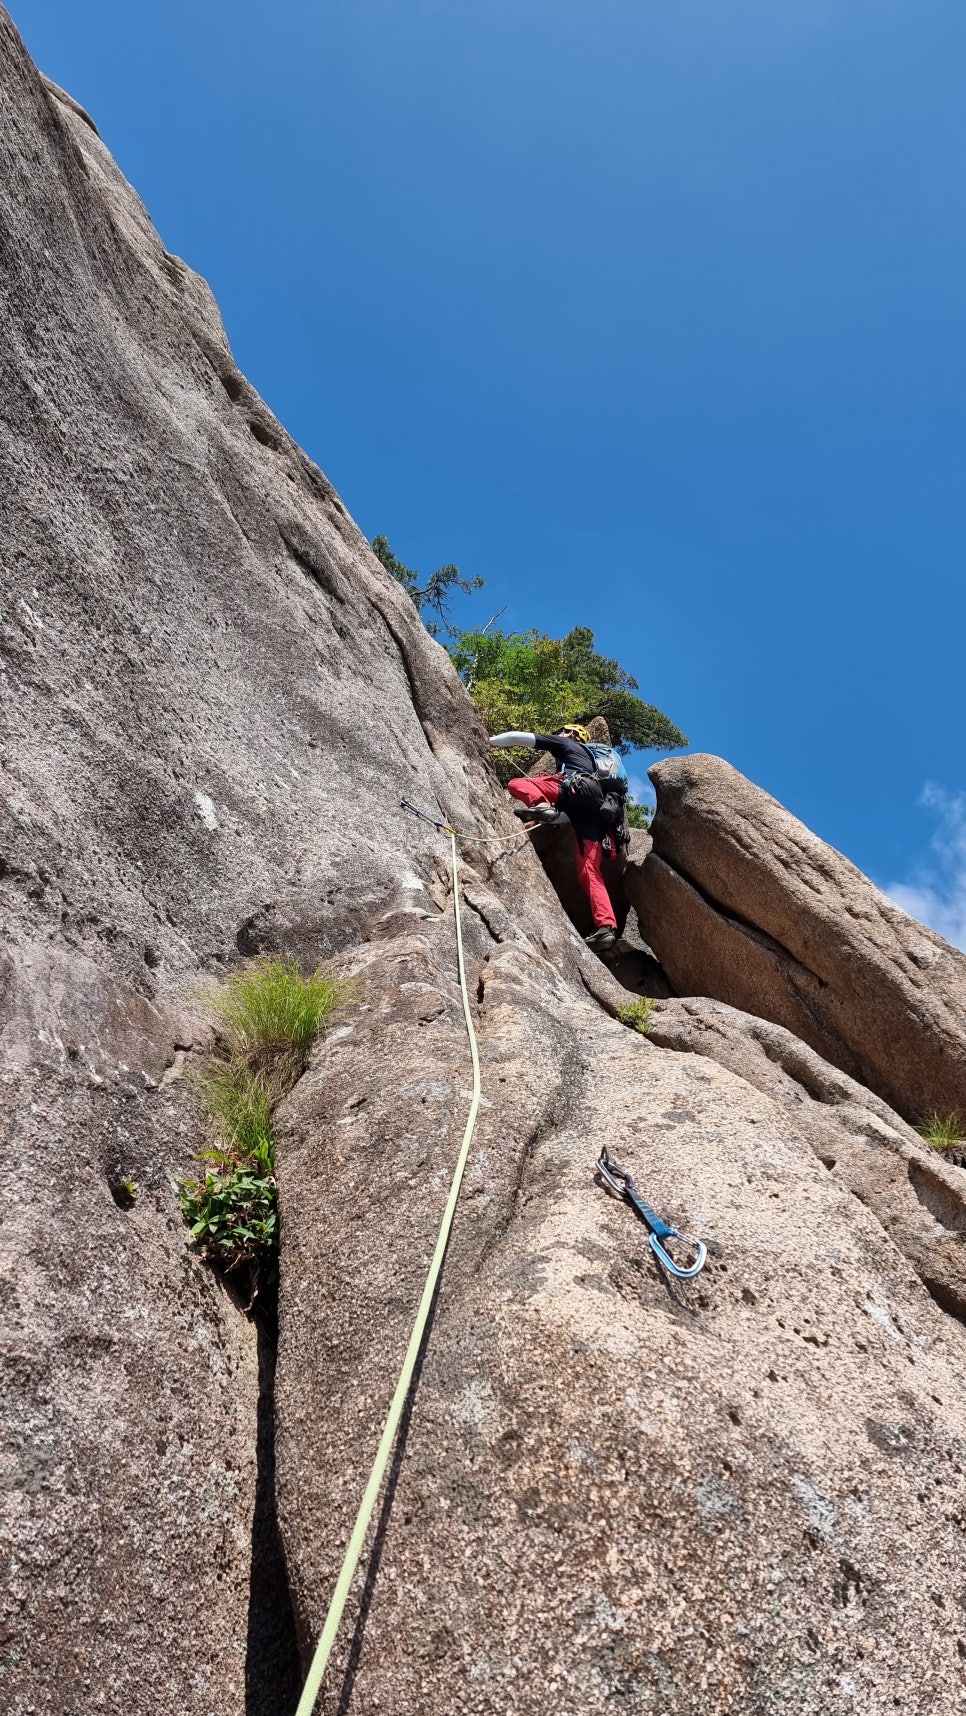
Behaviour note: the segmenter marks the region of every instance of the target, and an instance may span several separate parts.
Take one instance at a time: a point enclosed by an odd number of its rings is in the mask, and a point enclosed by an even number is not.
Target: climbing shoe
[[[611,926],[606,925],[599,927],[585,938],[586,945],[599,955],[613,948],[617,938],[615,929]]]
[[[548,802],[541,802],[533,806],[520,805],[514,808],[514,814],[523,820],[550,823],[556,821],[558,813],[555,807]]]

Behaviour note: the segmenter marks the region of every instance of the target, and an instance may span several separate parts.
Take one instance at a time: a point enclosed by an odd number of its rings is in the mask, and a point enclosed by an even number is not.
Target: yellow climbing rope
[[[388,1465],[425,1332],[452,1225],[481,1099],[479,1056],[466,982],[459,899],[457,835],[447,824],[436,824],[450,834],[452,849],[452,875],[458,968],[464,1015],[472,1056],[473,1092],[466,1126],[434,1252],[404,1360],[377,1451],[305,1685],[297,1709],[296,1716],[312,1716],[362,1552],[365,1538]]]

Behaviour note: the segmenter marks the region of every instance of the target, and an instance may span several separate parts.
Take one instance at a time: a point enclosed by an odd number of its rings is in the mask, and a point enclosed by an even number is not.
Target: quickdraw
[[[649,1242],[659,1263],[676,1279],[689,1280],[697,1276],[706,1262],[707,1248],[701,1240],[684,1238],[675,1227],[665,1222],[642,1198],[631,1175],[610,1158],[605,1147],[597,1158],[596,1169],[600,1180],[613,1195],[629,1203],[649,1230]],[[681,1239],[683,1244],[695,1247],[695,1261],[687,1266],[678,1264],[669,1253],[662,1242],[670,1239]]]
[[[542,824],[536,822],[523,824],[521,829],[509,836],[489,837],[482,837],[475,835],[462,835],[449,824],[416,807],[408,799],[402,798],[399,805],[439,831],[443,831],[461,840],[476,846],[494,844],[505,845],[518,839],[520,833],[528,833]],[[519,851],[528,843],[522,842]]]

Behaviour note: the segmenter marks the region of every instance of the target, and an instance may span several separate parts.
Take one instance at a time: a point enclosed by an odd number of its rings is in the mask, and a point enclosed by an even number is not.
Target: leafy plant
[[[344,982],[324,967],[305,975],[294,960],[271,957],[255,960],[206,993],[207,1011],[217,1033],[217,1046],[196,1074],[194,1085],[208,1113],[213,1135],[212,1145],[196,1159],[206,1166],[202,1178],[178,1182],[179,1205],[199,1246],[223,1271],[247,1270],[254,1302],[260,1283],[273,1281],[278,1240],[273,1109],[303,1073],[311,1048],[345,995]]]
[[[222,1173],[207,1172],[201,1182],[181,1182],[178,1199],[195,1241],[204,1248],[208,1256],[228,1271],[245,1264],[257,1265],[277,1248],[278,1227],[274,1175],[256,1173],[250,1165]]]
[[[640,997],[621,1005],[617,1008],[617,1017],[620,1022],[642,1034],[649,1035],[653,1025],[654,1003],[650,997]]]
[[[553,639],[534,630],[516,635],[495,630],[459,633],[448,646],[451,657],[468,687],[488,731],[554,732],[565,722],[586,722],[598,715],[606,720],[613,745],[624,754],[632,748],[674,749],[688,744],[685,735],[658,709],[637,697],[638,683],[615,659],[602,656],[594,648],[594,632],[588,627],[576,627],[562,639]],[[501,752],[497,765],[504,779],[521,772],[533,758],[527,750]]]
[[[938,1150],[948,1149],[966,1142],[966,1131],[957,1114],[953,1113],[944,1116],[934,1113],[917,1128],[921,1136],[932,1146]]]
[[[626,802],[626,819],[629,827],[643,829],[649,829],[655,813],[655,806],[648,804],[642,804],[629,798]]]
[[[421,574],[403,564],[393,553],[388,538],[377,534],[371,545],[375,554],[385,568],[406,590],[421,614],[425,608],[435,611],[438,619],[426,621],[427,630],[435,637],[443,630],[450,630],[450,608],[451,592],[456,588],[466,593],[472,593],[483,586],[484,581],[481,577],[463,578],[455,564],[445,565],[429,575],[424,586],[420,586]]]

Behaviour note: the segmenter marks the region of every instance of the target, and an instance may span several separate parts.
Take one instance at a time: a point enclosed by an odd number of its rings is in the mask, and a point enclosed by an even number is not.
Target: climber
[[[520,802],[514,814],[535,821],[553,823],[564,813],[574,829],[577,879],[589,902],[595,929],[584,940],[596,953],[605,953],[614,946],[617,932],[616,918],[601,870],[606,841],[611,857],[617,856],[618,841],[611,838],[612,826],[602,814],[604,794],[597,778],[597,761],[587,747],[589,736],[584,726],[567,724],[551,735],[510,731],[491,737],[490,744],[500,749],[523,746],[549,751],[559,766],[556,776],[518,777],[509,781],[508,792]]]

